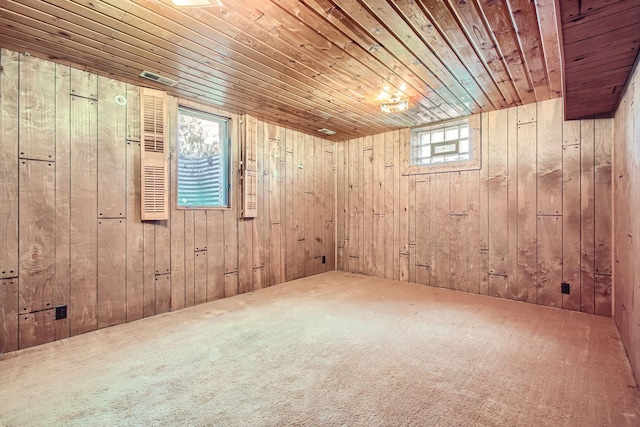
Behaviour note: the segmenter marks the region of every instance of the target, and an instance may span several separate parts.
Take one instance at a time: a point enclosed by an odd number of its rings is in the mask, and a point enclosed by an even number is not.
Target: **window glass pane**
[[[431,158],[431,163],[441,163],[445,161],[444,156],[435,156]]]
[[[463,125],[465,126],[460,126],[460,138],[468,138],[469,134],[469,129],[467,125]]]
[[[467,139],[463,139],[459,141],[459,147],[458,151],[461,153],[465,153],[469,152],[469,140]]]
[[[429,132],[425,132],[420,134],[420,144],[429,144],[430,142],[430,136],[431,136]]]
[[[430,157],[431,153],[431,150],[430,145],[426,145],[426,146],[421,147],[420,154],[421,157]]]
[[[445,131],[445,140],[448,141],[457,140],[458,138],[458,128],[457,126],[452,128],[447,128]]]
[[[221,117],[196,111],[180,108],[178,114],[178,129],[177,144],[178,152],[177,201],[179,207],[197,208],[220,207],[228,207],[228,186],[229,160],[228,119]]]
[[[449,155],[445,156],[445,161],[447,162],[454,161],[458,161],[459,159],[459,155],[457,154],[453,155]]]
[[[431,142],[434,143],[443,142],[444,140],[444,130],[436,130],[438,131],[433,131],[431,134]]]
[[[467,154],[460,154],[459,158],[461,159],[459,160],[468,160],[470,157],[469,153],[465,153]]]

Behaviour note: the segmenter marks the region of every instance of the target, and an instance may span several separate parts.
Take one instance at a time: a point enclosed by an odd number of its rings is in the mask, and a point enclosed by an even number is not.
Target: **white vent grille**
[[[155,73],[148,71],[143,71],[138,75],[141,77],[160,83],[164,85],[172,86],[172,87],[179,83],[175,80],[165,77],[159,75]]]
[[[326,128],[321,128],[323,129],[318,129],[318,132],[328,135],[335,135],[336,133],[336,132]]]

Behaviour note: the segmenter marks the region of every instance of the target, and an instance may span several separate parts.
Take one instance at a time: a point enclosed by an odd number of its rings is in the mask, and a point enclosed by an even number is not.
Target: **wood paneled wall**
[[[404,175],[403,159],[408,159],[409,130],[402,130],[346,141],[337,145],[337,269],[354,272],[609,316],[612,312],[611,277],[611,148],[613,133],[613,120],[563,121],[561,98],[488,113],[481,114],[482,166],[480,170],[413,175]],[[560,293],[562,281],[571,284],[570,295]]]
[[[238,171],[239,142],[235,137],[233,148],[233,210],[175,210],[176,186],[172,176],[170,221],[144,222],[140,221],[140,127],[138,87],[4,49],[1,53],[0,96],[0,301],[0,352],[7,352],[253,290],[334,269],[335,143],[257,121],[255,130],[258,138],[258,218],[249,220],[239,219],[241,192]],[[175,120],[170,120],[172,175],[176,169],[175,146]],[[68,319],[55,320],[55,307],[68,305]],[[242,117],[233,115],[233,135],[239,135]],[[170,97],[169,106],[171,117],[175,117],[179,100]],[[126,96],[127,106],[115,104],[116,95]]]
[[[636,379],[640,380],[640,288],[640,263],[637,258],[640,253],[640,186],[640,68],[637,64],[615,115],[614,172],[614,271],[615,319],[633,369]]]

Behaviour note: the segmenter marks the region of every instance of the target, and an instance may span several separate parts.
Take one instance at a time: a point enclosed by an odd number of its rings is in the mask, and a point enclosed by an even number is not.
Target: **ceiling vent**
[[[328,135],[335,135],[336,133],[336,132],[326,128],[321,128],[323,129],[318,129],[318,132]]]
[[[178,82],[175,80],[165,77],[159,75],[152,72],[146,71],[142,71],[139,75],[139,76],[159,83],[165,85],[171,86],[175,86]]]

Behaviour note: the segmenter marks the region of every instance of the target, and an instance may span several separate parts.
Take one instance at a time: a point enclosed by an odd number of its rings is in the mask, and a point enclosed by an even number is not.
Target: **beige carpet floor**
[[[99,331],[0,357],[0,426],[148,426],[171,425],[226,426],[640,426],[640,397],[612,319],[340,272],[333,272]]]

